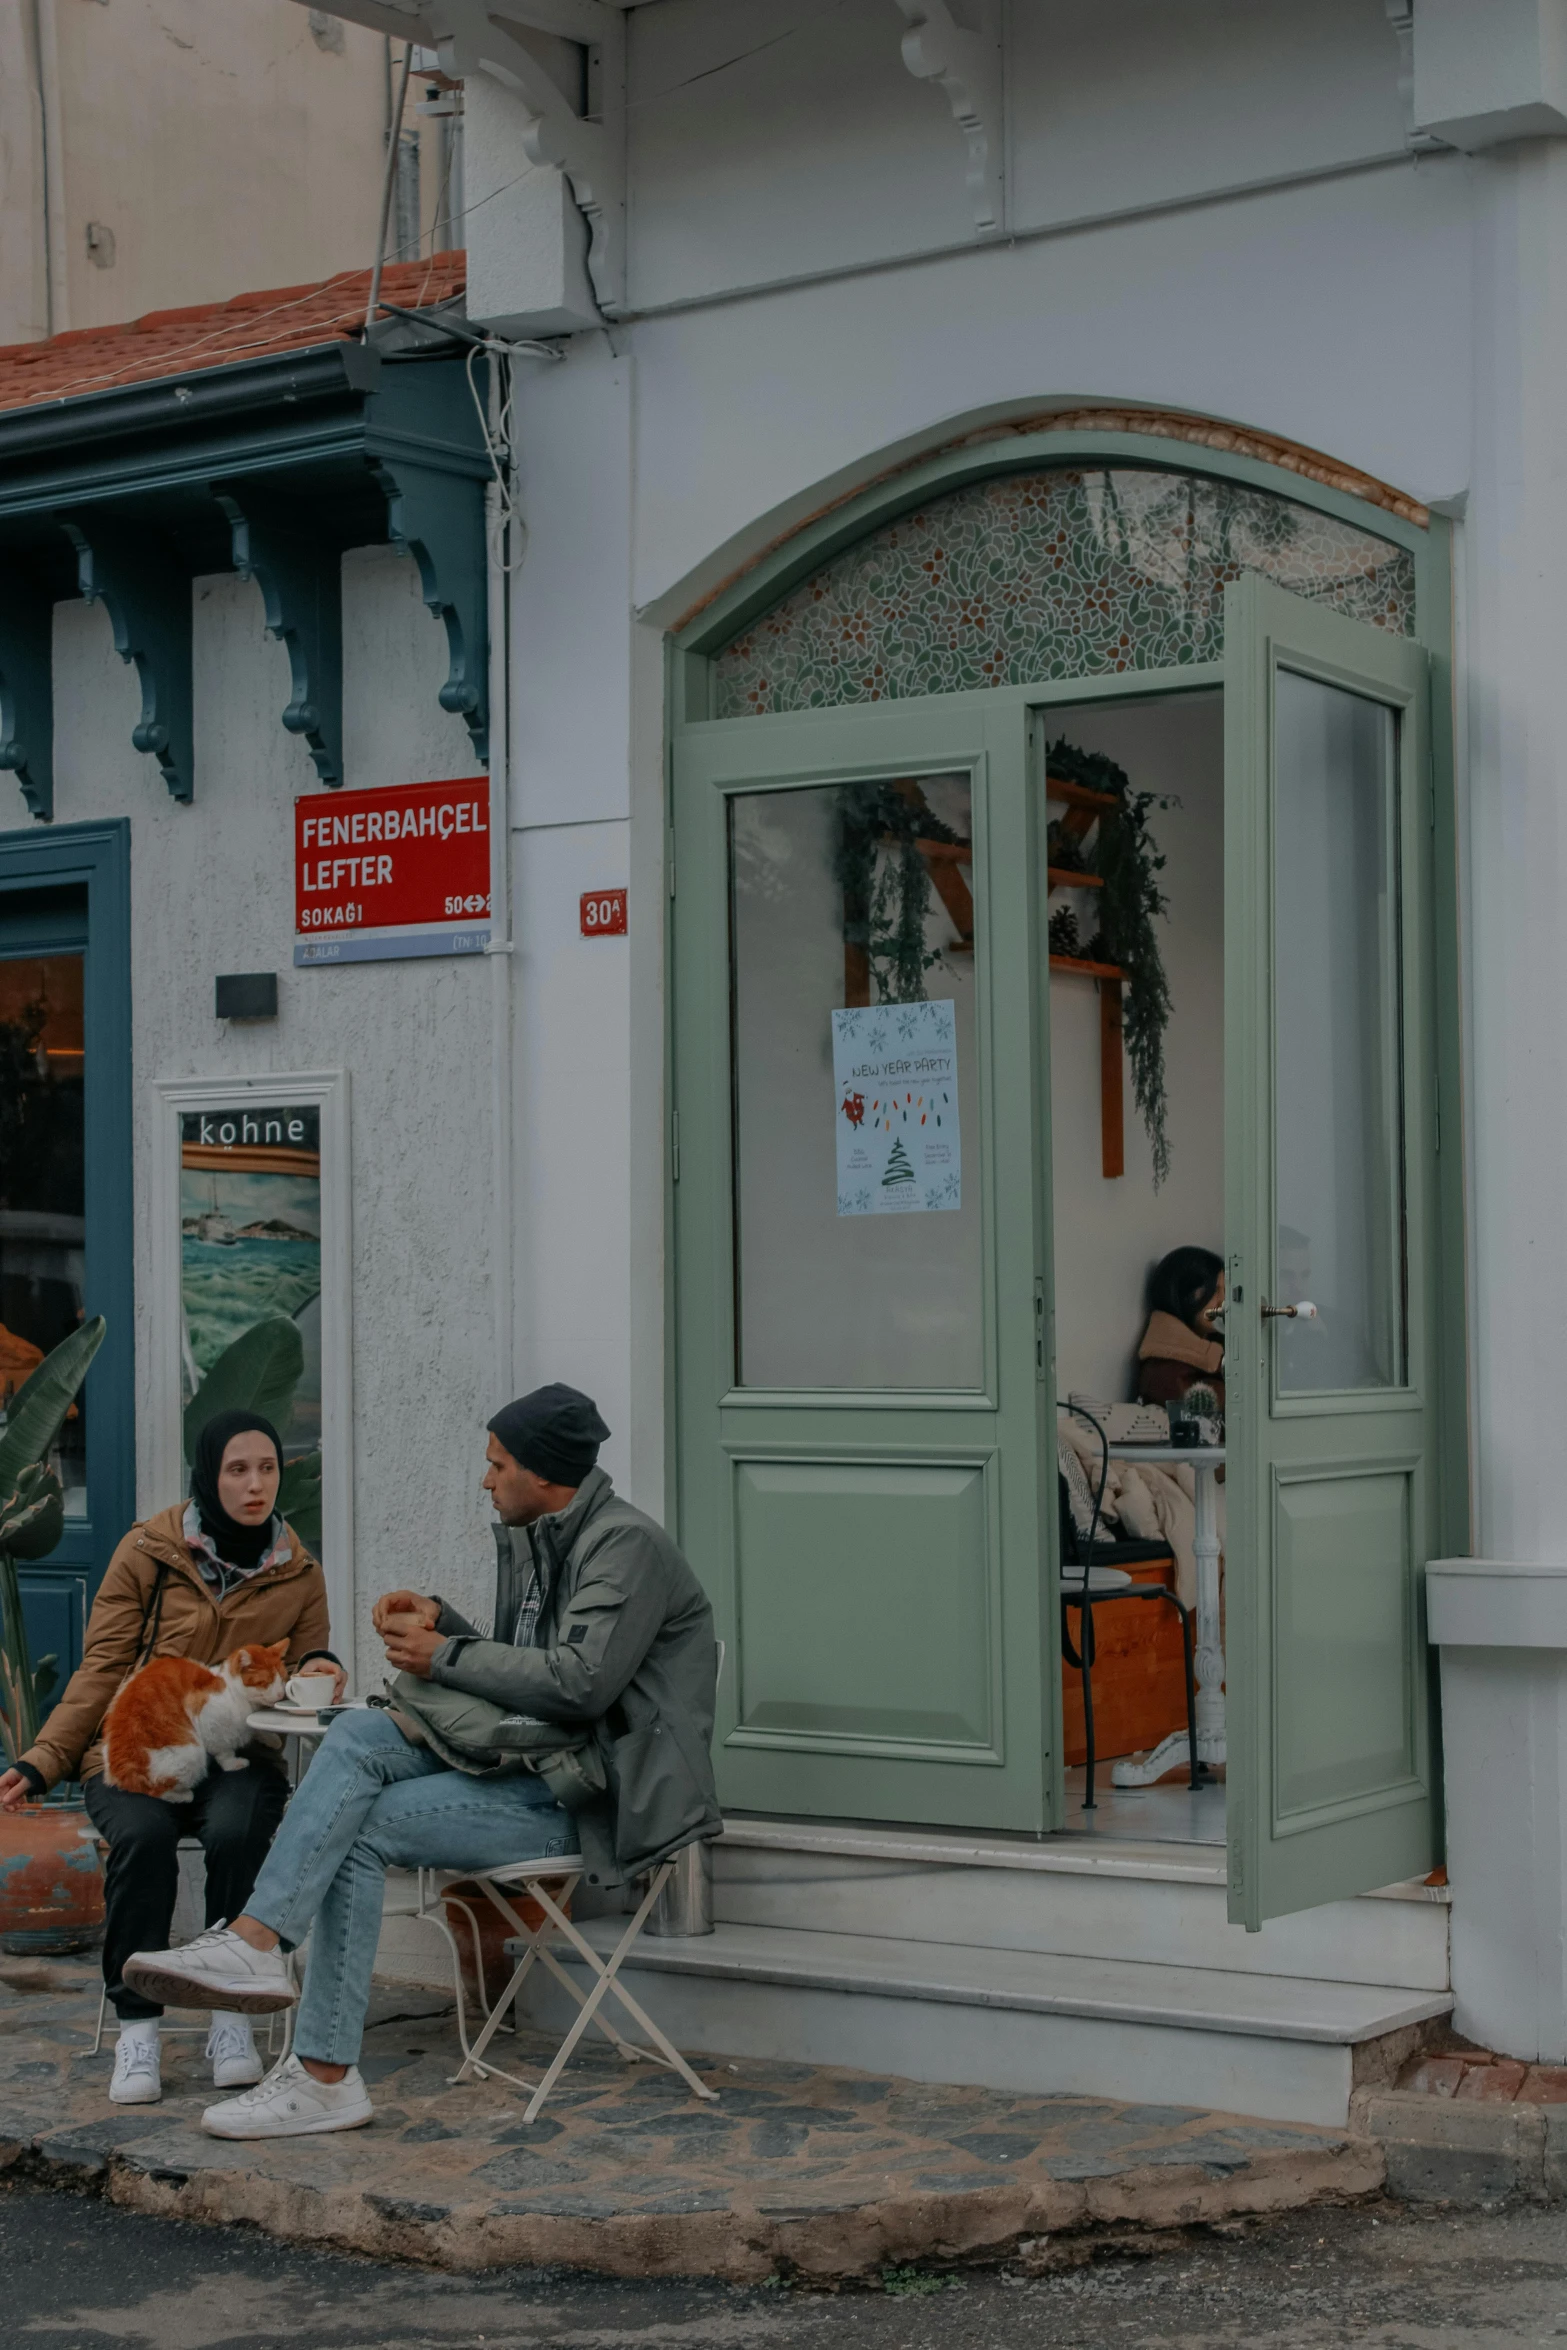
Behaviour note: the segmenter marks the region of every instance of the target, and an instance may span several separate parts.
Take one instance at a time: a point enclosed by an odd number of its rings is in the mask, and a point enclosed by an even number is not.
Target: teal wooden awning
[[[282,725],[305,740],[323,784],[343,783],[341,557],[347,547],[390,542],[414,557],[428,606],[447,631],[448,665],[439,704],[467,725],[478,760],[487,760],[487,597],[484,490],[491,473],[476,397],[486,396],[485,361],[455,341],[393,353],[345,340],[0,412],[0,768],[14,772],[35,818],[53,816],[52,608],[75,595],[103,601],[120,655],[136,666],[143,694],[132,745],[156,760],[172,796],[189,802],[196,789],[192,712],[192,578],[231,568],[259,584],[268,630],[288,646],[293,678]]]

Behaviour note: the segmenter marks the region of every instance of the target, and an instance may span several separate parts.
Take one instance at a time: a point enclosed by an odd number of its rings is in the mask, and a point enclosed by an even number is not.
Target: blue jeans
[[[470,1871],[576,1852],[579,1840],[572,1820],[533,1773],[481,1780],[450,1769],[427,1749],[408,1744],[384,1710],[355,1710],[334,1720],[292,1800],[247,1904],[249,1913],[293,1948],[314,1928],[294,2041],[299,2055],[332,2064],[353,2064],[359,2055],[382,1919],[384,1878],[387,1868],[426,1866]]]

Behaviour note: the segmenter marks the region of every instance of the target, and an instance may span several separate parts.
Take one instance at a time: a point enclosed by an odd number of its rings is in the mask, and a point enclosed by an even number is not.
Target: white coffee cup
[[[333,1702],[335,1689],[335,1677],[331,1673],[315,1672],[303,1672],[290,1679],[287,1684],[286,1694],[290,1702],[304,1709],[314,1711]]]

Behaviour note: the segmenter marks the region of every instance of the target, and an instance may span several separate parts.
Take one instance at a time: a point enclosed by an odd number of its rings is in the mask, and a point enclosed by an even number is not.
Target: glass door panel
[[[1228,1252],[1226,1628],[1230,1911],[1244,1924],[1425,1874],[1436,1856],[1422,1575],[1440,1513],[1436,1451],[1437,1241],[1427,663],[1420,648],[1249,578],[1226,591],[1226,1243]]]
[[[1331,683],[1280,667],[1274,683],[1274,907],[1277,1218],[1273,1302],[1287,1307],[1310,1301],[1316,1314],[1282,1322],[1277,1337],[1277,1387],[1286,1394],[1399,1387],[1404,1383],[1405,1320],[1397,725],[1392,709]]]
[[[674,768],[675,1305],[679,1536],[709,1592],[728,1651],[716,1739],[721,1799],[734,1808],[1032,1830],[1049,1825],[1055,1732],[1047,1590],[1054,1459],[1042,1470],[1045,1183],[1041,1115],[1048,1085],[1035,945],[1034,814],[1027,787],[1027,711],[947,703],[692,726],[676,739]]]
[[[971,781],[955,773],[733,794],[730,808],[738,1382],[750,1388],[979,1390],[983,1384],[982,1244]]]

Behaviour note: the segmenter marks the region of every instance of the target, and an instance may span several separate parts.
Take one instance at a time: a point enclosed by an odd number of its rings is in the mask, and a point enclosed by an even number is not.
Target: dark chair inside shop
[[[1058,1469],[1061,1568],[1062,1644],[1066,1662],[1080,1673],[1086,1736],[1086,1780],[1082,1809],[1097,1809],[1095,1790],[1096,1759],[1092,1677],[1096,1648],[1094,1621],[1096,1608],[1128,1600],[1161,1601],[1175,1608],[1181,1624],[1190,1785],[1195,1788],[1203,1779],[1196,1743],[1193,1644],[1190,1613],[1174,1590],[1161,1583],[1135,1581],[1130,1568],[1162,1565],[1174,1570],[1173,1553],[1165,1542],[1100,1537],[1101,1515],[1109,1468],[1109,1444],[1103,1425],[1081,1405],[1063,1406],[1095,1431],[1100,1455],[1088,1533],[1080,1533],[1074,1520],[1066,1474]],[[1073,1611],[1077,1618],[1077,1639],[1072,1636]]]

